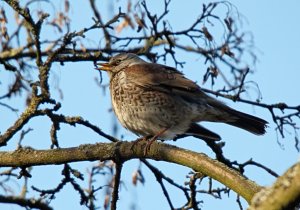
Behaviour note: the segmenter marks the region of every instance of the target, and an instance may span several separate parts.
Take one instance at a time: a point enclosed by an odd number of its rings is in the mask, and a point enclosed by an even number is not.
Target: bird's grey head
[[[111,57],[108,63],[101,63],[97,65],[100,65],[99,70],[103,70],[108,72],[109,76],[111,76],[116,73],[122,70],[127,67],[137,64],[145,63],[145,61],[137,56],[136,54],[130,53],[121,53],[112,57]]]

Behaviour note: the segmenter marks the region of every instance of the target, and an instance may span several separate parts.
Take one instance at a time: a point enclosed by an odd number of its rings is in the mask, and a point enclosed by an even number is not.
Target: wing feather
[[[195,82],[186,78],[183,74],[174,68],[158,64],[143,63],[145,64],[137,64],[126,68],[126,79],[136,84],[144,87],[153,89],[161,91],[170,92],[181,95],[183,96],[187,94],[191,94],[195,96],[199,96],[208,97]]]

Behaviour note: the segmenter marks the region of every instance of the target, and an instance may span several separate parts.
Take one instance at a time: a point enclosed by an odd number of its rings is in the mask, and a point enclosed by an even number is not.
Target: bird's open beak
[[[112,67],[109,63],[98,63],[96,64],[97,66],[96,70],[97,69],[98,70],[107,71],[111,71]]]

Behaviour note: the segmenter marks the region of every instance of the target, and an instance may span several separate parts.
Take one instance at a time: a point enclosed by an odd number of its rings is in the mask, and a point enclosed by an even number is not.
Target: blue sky
[[[300,18],[300,2],[296,0],[284,1],[239,1],[231,1],[243,16],[243,29],[252,32],[259,61],[255,67],[255,74],[247,78],[257,82],[262,93],[262,102],[267,103],[285,102],[290,105],[299,105],[300,75],[299,71],[300,61],[300,30],[297,26]],[[69,63],[62,66],[58,64],[53,65],[50,84],[53,88],[58,85],[63,91],[63,100],[59,99],[58,89],[52,88],[52,95],[63,103],[60,112],[70,116],[79,115],[102,128],[106,133],[111,133],[112,124],[116,121],[113,114],[107,112],[111,106],[108,92],[103,93],[94,80],[99,78],[99,74],[95,71],[92,63],[84,62],[75,64]],[[271,168],[281,174],[294,163],[299,160],[299,154],[294,147],[293,135],[287,135],[285,139],[277,138],[270,114],[267,110],[229,101],[224,99],[227,104],[242,111],[259,116],[271,122],[266,136],[258,137],[230,126],[206,124],[206,126],[220,134],[226,143],[224,153],[228,158],[242,162],[251,158]],[[136,159],[125,164],[121,179],[126,187],[121,187],[119,209],[128,209],[136,201],[136,209],[169,209],[159,186],[154,177],[146,168],[142,167],[143,172],[146,177],[146,183],[137,187],[131,185],[131,175],[140,163]],[[81,126],[73,127],[63,125],[58,133],[61,147],[77,146],[86,143],[93,143],[104,140]],[[171,6],[170,23],[179,28],[183,27],[201,11],[202,2],[194,0],[184,4],[180,1],[174,0]],[[24,128],[35,127],[34,131],[29,134],[23,143],[40,149],[49,147],[50,142],[49,137],[50,122],[42,118],[35,118]],[[34,178],[29,181],[29,186],[34,185],[43,189],[51,188],[59,183],[61,166],[46,166],[33,169],[32,174]],[[88,9],[80,4],[72,3],[71,18],[75,23],[73,30],[79,30],[92,24],[92,15]],[[201,81],[205,68],[201,69],[200,63],[195,56],[180,52],[180,58],[187,62],[182,71],[191,79]],[[78,194],[67,188],[50,204],[58,209],[85,209],[72,201],[79,198]],[[184,167],[175,167],[173,164],[151,161],[156,166],[179,183],[187,181],[185,177],[190,170]],[[207,199],[202,206],[205,210],[221,209],[226,206],[230,209],[239,209],[234,202],[235,196],[232,192],[231,199],[215,200]],[[205,153],[213,157],[211,152],[199,139],[187,138],[171,144]],[[275,180],[265,172],[251,166],[246,169],[246,175],[251,179],[262,185],[270,185]],[[176,207],[183,204],[182,194],[171,188],[171,198]],[[0,114],[9,123],[14,121],[17,117],[0,106]],[[1,85],[0,96],[5,90],[5,82],[13,78],[2,70],[0,66],[0,76],[3,80]],[[127,140],[136,139],[134,135],[119,126],[118,137],[124,136]],[[71,164],[76,168],[81,169],[84,173],[93,163],[88,162],[80,164]],[[157,11],[161,8],[160,1],[149,1],[148,5]],[[20,110],[24,109],[24,102],[18,99],[15,104]],[[20,209],[16,206],[0,205],[0,209]],[[9,144],[9,148],[13,149],[19,137],[15,137]],[[0,123],[1,133],[9,125]],[[108,76],[104,74],[103,85],[108,83]],[[97,36],[96,31],[89,32],[91,37]],[[90,45],[97,48],[98,44],[91,41]],[[103,4],[104,9],[109,9],[108,4]],[[104,193],[98,192],[99,200]],[[210,88],[210,84],[206,84],[205,88]],[[104,18],[108,19],[109,11]],[[167,65],[174,65],[171,61]],[[279,147],[278,141],[283,145]],[[45,182],[45,178],[50,180]],[[83,182],[85,186],[87,181]]]

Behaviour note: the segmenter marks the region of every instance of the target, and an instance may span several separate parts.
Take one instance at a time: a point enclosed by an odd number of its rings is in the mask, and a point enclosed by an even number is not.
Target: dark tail
[[[226,123],[240,128],[250,132],[257,135],[262,135],[266,133],[266,129],[268,122],[260,118],[244,113],[237,111],[228,107],[228,109],[226,109],[226,112],[234,117],[236,117],[236,119],[231,122],[224,122]]]
[[[210,98],[206,100],[210,106],[213,107],[214,110],[218,110],[218,114],[219,118],[216,120],[210,120],[213,121],[217,122],[221,122],[240,128],[257,135],[262,135],[266,133],[266,129],[268,122],[260,118],[241,112],[240,112],[229,107],[223,103],[212,98]]]

